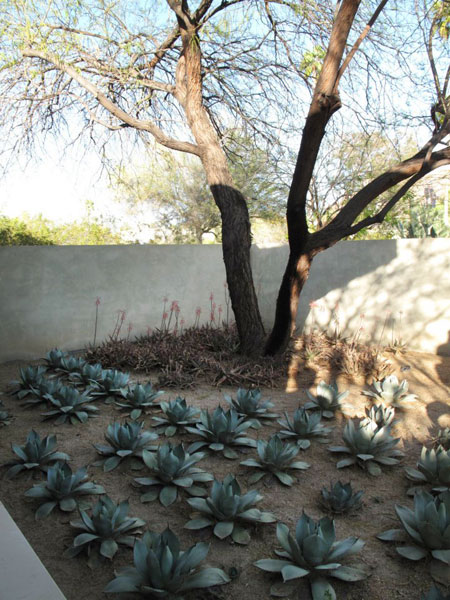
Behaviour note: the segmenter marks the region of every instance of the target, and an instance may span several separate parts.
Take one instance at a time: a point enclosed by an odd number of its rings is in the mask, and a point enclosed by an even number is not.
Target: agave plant
[[[52,394],[47,394],[47,399],[51,406],[52,410],[41,414],[46,418],[44,420],[56,418],[55,424],[60,424],[68,421],[73,425],[78,422],[85,423],[89,417],[93,417],[98,408],[90,403],[93,399],[86,393],[80,393],[76,388],[68,386],[61,386]]]
[[[338,480],[334,485],[330,484],[330,490],[323,486],[321,493],[321,502],[324,508],[334,514],[341,514],[350,512],[361,508],[362,504],[361,498],[363,494],[362,490],[355,492],[352,487],[350,482],[343,484]]]
[[[328,579],[332,577],[345,581],[359,581],[364,579],[369,575],[363,564],[349,566],[340,563],[345,556],[352,555],[360,551],[364,544],[362,540],[355,537],[350,537],[340,541],[336,541],[334,522],[329,517],[324,517],[317,522],[304,513],[296,525],[295,535],[291,535],[288,526],[282,523],[277,523],[277,539],[283,550],[274,550],[281,559],[262,559],[253,564],[265,571],[282,574],[283,582],[272,586],[271,594],[275,596],[287,595],[293,592],[295,588],[291,581],[305,577],[309,580],[313,600],[336,599],[335,591]]]
[[[395,509],[398,517],[404,529],[390,529],[376,536],[383,541],[406,541],[410,544],[397,547],[396,551],[403,557],[416,561],[431,555],[433,559],[430,564],[431,576],[437,580],[450,585],[450,491],[445,492],[436,497],[425,491],[421,490],[414,495],[414,510],[396,504]]]
[[[195,428],[186,426],[186,430],[196,434],[203,438],[201,441],[194,442],[189,448],[189,452],[194,452],[206,446],[211,450],[217,452],[222,452],[225,457],[233,460],[239,456],[231,447],[256,447],[256,441],[250,438],[245,437],[245,433],[251,425],[251,421],[246,421],[244,417],[239,417],[238,413],[232,408],[225,412],[219,405],[212,414],[206,410],[202,410],[200,416],[200,421]]]
[[[85,504],[80,498],[87,495],[105,494],[105,491],[103,487],[87,481],[87,468],[83,467],[73,474],[71,468],[67,463],[59,462],[47,469],[47,480],[35,485],[24,493],[27,497],[44,499],[44,503],[39,507],[35,514],[36,520],[40,519],[49,515],[57,505],[63,511],[70,512],[76,509],[77,507],[84,508]]]
[[[433,585],[429,592],[426,594],[422,595],[421,600],[450,600],[450,594],[445,595],[441,592],[439,588],[434,585]]]
[[[196,484],[208,482],[214,479],[213,475],[193,466],[204,457],[203,453],[190,454],[185,451],[182,444],[173,447],[171,443],[167,442],[160,445],[155,452],[143,451],[143,461],[150,471],[151,477],[136,478],[135,482],[139,485],[145,487],[146,491],[141,496],[141,502],[152,501],[159,497],[159,500],[163,506],[170,506],[177,498],[179,489],[183,489],[192,496],[207,496],[206,490]]]
[[[324,427],[321,423],[321,413],[317,412],[310,414],[306,409],[301,407],[296,410],[291,421],[285,411],[284,413],[285,419],[277,421],[283,428],[279,434],[282,439],[287,439],[296,443],[299,448],[306,449],[310,447],[311,439],[315,439],[322,443],[328,442],[326,435],[331,432],[331,428]]]
[[[434,492],[441,492],[450,489],[450,450],[446,451],[441,445],[436,449],[429,450],[424,446],[422,449],[420,458],[417,464],[418,470],[410,467],[405,467],[406,474],[407,478],[420,485],[427,484],[432,484]],[[417,491],[417,487],[411,487],[407,493],[412,496]]]
[[[339,393],[337,384],[334,380],[329,386],[323,379],[318,385],[316,389],[316,396],[314,396],[306,389],[307,396],[311,400],[304,405],[305,409],[320,410],[324,418],[332,418],[337,410],[342,410],[343,407],[342,402],[349,394],[349,390]]]
[[[136,535],[142,533],[141,529],[146,522],[139,518],[128,518],[129,506],[128,500],[117,504],[106,495],[101,497],[93,507],[90,516],[83,510],[79,510],[81,519],[69,522],[73,527],[84,532],[77,535],[70,546],[64,554],[69,557],[74,557],[84,551],[90,556],[93,547],[99,547],[99,555],[112,560],[118,549],[118,545],[122,544],[129,547],[133,547],[136,540]]]
[[[399,458],[405,455],[399,450],[394,448],[398,443],[400,438],[392,438],[389,427],[383,427],[379,428],[374,421],[361,421],[356,428],[353,420],[349,420],[344,428],[343,435],[343,440],[346,446],[337,446],[329,447],[329,451],[349,454],[350,456],[339,461],[336,465],[337,469],[356,464],[362,468],[367,470],[371,475],[376,476],[381,475],[381,469],[379,465],[395,465],[399,463]]]
[[[74,371],[70,372],[69,378],[74,385],[83,385],[87,387],[93,386],[102,380],[103,376],[103,369],[100,363],[91,364],[84,362],[79,370]]]
[[[113,402],[118,398],[123,398],[122,392],[128,384],[129,380],[129,373],[124,373],[120,371],[111,369],[103,370],[101,380],[94,383],[93,385],[91,394],[95,397],[102,399],[108,404]]]
[[[132,420],[135,420],[141,417],[142,413],[146,411],[147,408],[153,407],[157,404],[156,399],[164,393],[163,391],[155,391],[150,382],[145,385],[137,384],[131,387],[129,385],[126,389],[122,389],[120,393],[123,399],[115,401],[118,406],[128,410]]]
[[[20,379],[11,382],[11,385],[16,386],[11,393],[13,395],[17,394],[18,398],[22,399],[28,395],[33,394],[36,387],[42,379],[47,369],[45,366],[40,366],[34,367],[30,366],[20,370]]]
[[[227,395],[224,396],[230,407],[234,408],[239,415],[247,419],[252,421],[252,428],[259,429],[262,425],[260,419],[273,419],[278,417],[278,415],[269,411],[274,408],[274,404],[268,400],[261,403],[261,391],[258,389],[247,389],[238,388],[235,399]]]
[[[437,446],[441,446],[446,450],[450,450],[450,427],[446,427],[445,429],[441,430],[439,430],[437,436],[432,440],[435,445]]]
[[[239,464],[260,470],[249,477],[249,483],[254,483],[260,480],[268,473],[273,474],[283,484],[289,486],[293,484],[294,478],[286,472],[291,469],[304,470],[310,467],[309,463],[294,460],[299,451],[298,446],[282,440],[278,434],[274,434],[268,441],[258,440],[257,445],[257,452],[260,460],[250,459],[244,460]]]
[[[56,371],[60,372],[69,376],[74,373],[80,372],[84,365],[87,364],[85,359],[81,357],[68,356],[61,358],[59,367],[57,367]]]
[[[178,396],[172,401],[160,403],[160,407],[164,414],[164,417],[152,417],[156,427],[164,427],[164,434],[168,437],[175,435],[180,429],[183,430],[188,426],[196,425],[198,422],[199,409],[187,405],[185,399]]]
[[[362,422],[366,423],[370,421],[374,422],[377,426],[379,428],[390,426],[394,423],[395,413],[395,409],[391,406],[373,405],[369,408],[365,408],[366,416]]]
[[[242,525],[254,523],[271,523],[276,522],[276,518],[272,513],[259,511],[254,505],[263,498],[256,490],[241,495],[241,488],[233,475],[229,474],[225,478],[222,483],[217,480],[213,483],[210,495],[206,498],[192,498],[187,500],[190,506],[196,510],[200,517],[196,516],[185,525],[186,529],[196,530],[212,526],[214,535],[221,539],[231,536],[234,542],[241,544],[247,544],[251,541],[249,531]]]
[[[43,376],[36,384],[30,388],[30,394],[27,396],[22,404],[26,407],[31,407],[49,403],[48,396],[53,395],[61,389],[62,385],[61,381],[57,379],[50,379]]]
[[[4,408],[3,402],[0,400],[0,426],[4,426],[9,425],[12,419],[12,417],[8,412],[7,410],[1,410],[2,409]]]
[[[153,431],[144,431],[144,422],[140,423],[133,421],[130,423],[127,420],[122,426],[119,422],[108,425],[105,435],[105,440],[111,445],[99,444],[93,444],[99,454],[106,457],[94,463],[95,466],[103,466],[103,471],[111,471],[117,467],[123,459],[132,456],[142,460],[142,454],[144,450],[154,449],[156,447],[150,444],[158,438],[158,434]]]
[[[60,452],[55,452],[56,442],[56,435],[45,436],[42,440],[36,431],[33,430],[27,435],[26,444],[20,446],[12,443],[12,449],[18,458],[9,461],[3,466],[11,466],[5,474],[5,479],[11,479],[22,471],[47,471],[51,463],[57,461],[69,461],[70,457],[66,453]]]
[[[403,403],[417,399],[416,394],[407,394],[408,388],[408,383],[405,378],[400,384],[396,375],[391,375],[386,377],[381,381],[374,381],[373,384],[375,391],[362,391],[363,394],[383,403],[389,406],[397,407],[401,407]]]
[[[70,356],[67,352],[54,348],[47,353],[44,359],[47,364],[47,368],[51,370],[56,370],[60,368],[62,359],[66,359]]]
[[[221,569],[210,567],[197,570],[198,565],[206,558],[209,550],[209,545],[204,543],[198,543],[183,552],[180,548],[179,538],[168,528],[161,534],[150,532],[145,533],[142,540],[136,540],[134,547],[134,566],[120,569],[117,577],[108,584],[104,591],[110,593],[138,592],[142,597],[155,598],[166,598],[172,600],[182,600],[184,592],[228,583],[230,579]]]

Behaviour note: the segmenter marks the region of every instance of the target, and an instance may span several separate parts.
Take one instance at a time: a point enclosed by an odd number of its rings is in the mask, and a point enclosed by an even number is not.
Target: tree
[[[450,161],[450,150],[434,150],[448,132],[447,93],[448,75],[441,80],[432,42],[444,27],[445,2],[432,3],[427,50],[437,94],[435,109],[435,134],[417,155],[397,164],[358,191],[323,229],[310,233],[306,216],[307,196],[321,144],[331,118],[341,107],[340,88],[343,75],[348,77],[350,64],[365,68],[368,79],[381,80],[388,55],[375,56],[381,47],[385,51],[395,44],[388,66],[389,70],[402,40],[377,38],[360,48],[388,2],[384,0],[377,6],[370,0],[340,0],[335,7],[313,0],[174,0],[107,4],[102,0],[53,1],[49,4],[5,0],[0,7],[3,26],[0,89],[3,125],[10,126],[9,140],[17,128],[29,140],[38,127],[55,132],[67,116],[82,113],[93,137],[101,127],[112,133],[134,131],[145,144],[149,136],[167,148],[198,156],[222,220],[222,244],[229,291],[243,353],[261,352],[265,337],[252,278],[250,259],[251,234],[248,207],[243,192],[236,187],[222,141],[223,132],[237,124],[246,134],[270,147],[277,134],[291,135],[304,103],[309,105],[287,205],[287,219],[290,255],[278,298],[274,327],[264,350],[268,355],[283,351],[293,330],[299,297],[316,254],[364,227],[381,222],[404,193],[426,173]],[[377,197],[403,181],[401,188],[373,216],[357,220],[366,207]],[[358,94],[359,84],[356,67],[345,94],[348,102]]]

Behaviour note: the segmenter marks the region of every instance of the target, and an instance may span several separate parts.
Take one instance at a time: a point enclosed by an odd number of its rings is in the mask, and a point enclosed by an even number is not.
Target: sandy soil
[[[338,540],[353,534],[361,537],[367,542],[359,558],[373,569],[371,577],[362,583],[333,583],[339,599],[356,600],[417,599],[432,586],[426,560],[414,564],[395,553],[395,544],[387,544],[375,539],[376,533],[398,526],[393,507],[397,503],[410,506],[412,502],[406,495],[408,484],[402,467],[383,467],[382,477],[374,478],[355,466],[338,472],[335,467],[337,458],[327,450],[327,446],[314,442],[300,457],[312,465],[309,470],[298,472],[297,481],[291,489],[274,482],[256,484],[263,496],[259,508],[273,511],[278,519],[293,527],[303,510],[316,519],[323,514],[319,504],[320,489],[339,478],[364,491],[364,507],[354,515],[336,517],[336,527]],[[212,538],[208,529],[193,533],[182,528],[189,518],[190,508],[183,500],[165,509],[157,502],[141,504],[139,500],[140,491],[130,486],[135,475],[125,463],[109,474],[97,467],[89,466],[90,479],[103,485],[110,496],[117,501],[128,498],[131,506],[130,515],[145,519],[150,529],[161,531],[168,523],[186,546],[207,539],[211,544],[208,562],[229,571],[234,566],[240,575],[228,585],[209,591],[191,594],[191,598],[236,600],[244,598],[267,599],[274,578],[251,565],[256,560],[273,556],[272,549],[276,543],[275,525],[262,525],[252,530],[252,542],[246,547]],[[96,570],[89,569],[83,555],[70,560],[62,557],[63,550],[71,543],[74,533],[68,522],[77,516],[56,511],[39,523],[34,520],[36,502],[22,495],[34,482],[21,475],[11,481],[1,480],[0,498],[68,599],[100,600],[106,597],[102,590],[113,577],[115,567],[132,563],[132,550],[121,549],[112,563],[108,562]],[[419,396],[419,400],[400,413],[395,433],[403,438],[401,443],[406,454],[402,465],[415,466],[423,443],[428,443],[438,429],[450,425],[449,393],[450,375],[450,358],[412,352],[392,358],[399,379],[407,378],[411,391]],[[98,458],[92,443],[102,443],[106,426],[120,415],[113,407],[99,404],[99,417],[84,424],[55,426],[50,422],[41,422],[40,409],[23,409],[15,397],[4,395],[4,405],[14,416],[13,423],[0,429],[0,465],[13,457],[10,443],[22,444],[32,427],[42,436],[56,432],[59,449],[72,456],[72,469],[91,464]],[[290,413],[307,398],[304,389],[327,377],[327,373],[310,371],[297,374],[297,379],[280,389],[262,390],[264,398],[271,398],[280,414],[284,409]],[[192,405],[211,408],[223,401],[223,393],[232,394],[237,390],[228,388],[216,389],[205,385],[193,391],[169,390],[165,395],[166,400],[181,394]],[[243,490],[247,489],[248,471],[238,463],[219,457],[207,457],[199,465],[221,479],[230,471],[238,476]],[[361,416],[368,399],[361,394],[365,381],[349,382],[340,377],[339,388],[351,390],[348,399],[355,415]],[[6,392],[10,380],[18,378],[18,369],[26,363],[15,362],[0,365],[0,391]],[[330,437],[331,445],[340,444],[345,419],[341,415],[333,423],[334,429]],[[280,427],[276,422],[251,435],[267,438]],[[296,598],[309,598],[307,583],[300,582]],[[251,449],[242,459],[254,453]],[[134,380],[148,380],[134,376]],[[150,427],[150,416],[145,420]]]

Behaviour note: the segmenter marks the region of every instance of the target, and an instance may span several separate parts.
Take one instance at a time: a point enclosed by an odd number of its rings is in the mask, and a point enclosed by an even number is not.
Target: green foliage
[[[200,422],[196,424],[196,428],[190,427],[186,427],[187,431],[199,435],[203,440],[195,442],[189,447],[189,452],[195,452],[201,448],[206,447],[215,452],[222,452],[225,457],[233,460],[239,456],[231,447],[256,447],[256,441],[245,436],[245,432],[252,425],[252,421],[246,421],[244,417],[240,417],[236,411],[232,408],[225,412],[219,405],[212,414],[207,410],[202,410],[200,414]]]
[[[47,471],[47,480],[35,485],[25,492],[25,496],[32,498],[44,499],[44,503],[39,507],[35,514],[36,521],[49,515],[57,505],[62,511],[69,512],[75,510],[78,505],[81,509],[85,503],[80,498],[87,495],[105,494],[105,491],[103,487],[87,481],[87,468],[84,467],[73,473],[69,465],[66,463],[57,462],[54,466],[50,466]]]
[[[81,519],[69,522],[73,527],[84,532],[77,535],[70,546],[64,554],[69,557],[74,557],[85,550],[89,557],[93,547],[99,547],[99,554],[105,558],[112,559],[117,552],[119,543],[132,548],[136,540],[136,535],[141,533],[141,529],[146,522],[139,518],[128,518],[129,506],[128,500],[117,504],[106,495],[101,497],[93,507],[90,516],[83,509],[79,511]]]
[[[47,368],[50,370],[54,370],[58,369],[61,365],[61,360],[69,357],[68,353],[57,348],[54,348],[47,353],[44,359],[46,363]]]
[[[135,482],[140,486],[144,486],[146,490],[141,496],[141,502],[154,501],[157,497],[163,506],[168,506],[177,500],[179,488],[194,496],[207,496],[206,489],[196,484],[212,481],[213,475],[193,466],[204,457],[203,453],[190,453],[185,451],[182,444],[174,446],[168,441],[159,446],[155,453],[144,450],[142,458],[152,477],[136,478]]]
[[[315,439],[321,443],[325,443],[329,441],[326,436],[332,429],[328,427],[324,427],[321,423],[321,412],[316,412],[311,414],[304,407],[300,407],[294,413],[292,421],[289,418],[288,414],[284,412],[285,419],[277,421],[283,428],[279,434],[281,439],[288,439],[295,442],[299,448],[306,449],[310,447],[311,439]]]
[[[405,467],[406,475],[410,480],[421,485],[426,484],[432,484],[434,492],[441,492],[450,489],[450,450],[446,451],[443,447],[439,446],[435,449],[428,450],[424,445],[416,469],[409,467]],[[408,489],[408,494],[412,495],[417,491],[416,487]]]
[[[102,381],[104,372],[100,363],[92,364],[85,362],[80,364],[78,368],[70,372],[69,378],[74,385],[80,385],[89,387],[94,385]]]
[[[150,532],[145,533],[142,540],[136,540],[134,547],[134,567],[127,567],[119,570],[117,577],[107,585],[104,591],[108,593],[115,593],[138,592],[144,597],[155,598],[166,598],[172,600],[182,600],[183,593],[192,590],[225,584],[230,581],[228,577],[221,569],[209,567],[197,570],[198,565],[206,558],[210,547],[204,543],[196,544],[185,551],[181,551],[178,537],[168,528],[161,534]]]
[[[28,395],[33,394],[35,389],[42,380],[44,375],[47,370],[45,366],[40,366],[34,367],[30,366],[20,370],[20,379],[11,382],[11,385],[15,386],[11,393],[13,395],[17,395],[19,399],[22,399]]]
[[[259,460],[253,459],[244,460],[239,464],[258,469],[258,471],[250,476],[249,483],[255,483],[261,479],[268,473],[272,474],[284,485],[291,486],[294,481],[293,477],[286,472],[291,469],[304,470],[310,467],[308,463],[301,461],[296,461],[295,458],[299,452],[299,448],[296,444],[292,444],[288,442],[283,442],[279,435],[275,434],[268,441],[262,440],[257,440],[257,451]]]
[[[27,407],[37,406],[41,404],[49,404],[48,396],[52,396],[61,390],[62,384],[60,380],[56,379],[50,379],[43,376],[35,385],[31,385],[29,390],[30,392],[25,398],[24,402],[22,404]]]
[[[60,366],[55,370],[69,376],[74,373],[79,373],[86,364],[85,358],[72,356],[68,355],[70,356],[60,358]]]
[[[402,557],[416,561],[431,555],[433,559],[430,564],[431,576],[440,581],[445,578],[448,586],[450,579],[450,491],[443,492],[437,497],[433,497],[430,493],[420,490],[414,496],[414,510],[396,504],[395,510],[403,528],[388,530],[376,536],[383,541],[407,541],[411,545],[405,545],[395,548]]]
[[[377,476],[381,474],[381,469],[379,465],[395,465],[399,463],[398,457],[404,456],[400,450],[394,448],[398,443],[401,438],[392,438],[389,427],[380,428],[372,421],[361,421],[356,428],[353,420],[349,420],[344,428],[343,435],[343,440],[346,446],[333,446],[328,448],[332,452],[345,453],[351,456],[341,460],[336,464],[337,468],[343,468],[355,464],[368,471],[370,475]]]
[[[277,520],[272,513],[259,511],[254,505],[263,498],[256,490],[241,495],[241,488],[233,475],[229,474],[225,478],[222,483],[215,479],[210,494],[207,498],[194,498],[186,500],[190,506],[195,509],[200,516],[195,515],[184,527],[188,529],[197,530],[212,526],[214,535],[220,539],[224,539],[230,536],[235,543],[246,544],[250,543],[250,535],[248,531],[242,524],[257,523],[272,523]]]
[[[310,78],[315,81],[319,76],[326,53],[326,49],[320,45],[316,45],[310,50],[305,52],[299,68],[304,74],[308,78]]]
[[[394,419],[395,417],[395,409],[391,406],[377,405],[375,404],[370,407],[365,409],[366,415],[365,419],[362,421],[365,423],[370,421],[375,423],[378,428],[389,426],[395,423]]]
[[[164,427],[164,434],[168,437],[175,435],[180,429],[183,430],[190,425],[194,425],[198,423],[199,409],[187,405],[185,399],[179,396],[178,396],[172,401],[160,403],[160,407],[164,414],[164,417],[153,417],[153,421],[157,427]]]
[[[61,386],[45,396],[51,406],[52,410],[41,414],[46,418],[43,420],[51,419],[56,417],[55,424],[61,424],[67,421],[74,425],[78,422],[85,423],[89,417],[93,417],[98,410],[96,406],[90,404],[93,399],[88,393],[80,393],[76,388],[68,386]]]
[[[366,567],[362,564],[350,566],[340,563],[345,556],[352,555],[360,551],[364,544],[362,540],[351,536],[337,543],[336,538],[334,523],[330,518],[324,517],[317,522],[304,513],[296,525],[295,534],[291,535],[288,526],[282,523],[277,523],[277,539],[283,550],[274,550],[281,559],[261,559],[254,564],[259,568],[272,573],[280,573],[284,583],[272,585],[271,594],[275,596],[290,595],[296,588],[290,581],[305,577],[309,579],[313,600],[336,599],[336,593],[327,578],[333,577],[345,581],[359,581],[364,579],[369,575]]]
[[[120,390],[120,394],[125,400],[118,401],[116,398],[115,403],[120,407],[128,410],[131,419],[135,420],[141,417],[142,413],[145,413],[148,408],[154,407],[159,403],[155,401],[165,392],[154,390],[150,382],[144,385],[139,384]]]
[[[66,453],[60,452],[55,452],[56,442],[56,435],[45,436],[42,440],[36,431],[32,430],[27,436],[26,443],[20,446],[12,443],[12,449],[18,458],[7,462],[4,466],[11,466],[5,474],[5,479],[11,479],[24,470],[30,472],[42,471],[46,472],[51,463],[57,461],[69,461],[70,457]]]
[[[150,443],[158,438],[158,433],[143,430],[144,423],[134,422],[126,422],[122,425],[118,422],[108,425],[105,438],[109,445],[97,444],[93,444],[97,452],[106,458],[96,462],[95,466],[103,465],[104,472],[110,471],[116,468],[124,458],[130,457],[143,458],[143,451],[154,448]]]
[[[390,375],[379,381],[374,381],[373,384],[375,391],[369,391],[363,390],[362,393],[367,396],[371,397],[385,405],[395,407],[401,407],[402,403],[412,401],[418,398],[415,394],[407,394],[408,388],[408,383],[405,379],[399,384],[398,378],[394,375]]]
[[[306,392],[310,400],[303,406],[307,409],[320,410],[324,418],[332,418],[337,410],[342,410],[342,402],[348,395],[350,391],[346,391],[339,393],[337,383],[334,381],[327,385],[325,381],[321,380],[316,389],[316,396],[313,396],[307,389]]]
[[[434,19],[434,29],[442,39],[448,41],[450,34],[450,8],[449,4],[447,0],[436,0],[432,7],[432,11]]]
[[[321,502],[323,507],[327,510],[335,514],[340,514],[347,513],[353,510],[360,509],[362,505],[361,498],[363,494],[363,491],[354,492],[350,482],[342,484],[340,480],[329,488],[323,487],[321,491]]]
[[[239,415],[244,417],[248,420],[252,420],[252,428],[259,429],[262,425],[260,419],[273,419],[279,416],[276,414],[268,411],[274,407],[274,404],[268,400],[263,402],[261,400],[261,392],[258,388],[254,389],[248,389],[238,388],[235,399],[225,394],[225,400]]]
[[[107,369],[102,371],[102,377],[100,380],[93,383],[91,393],[92,396],[104,400],[107,405],[115,401],[119,397],[123,397],[123,391],[127,385],[129,380],[129,373],[124,373],[120,371],[112,369]]]

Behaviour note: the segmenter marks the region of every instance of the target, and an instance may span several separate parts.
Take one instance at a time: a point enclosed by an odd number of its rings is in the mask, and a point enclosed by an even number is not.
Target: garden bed
[[[330,445],[341,445],[345,418],[341,415],[324,425],[334,425],[329,444],[312,443],[309,449],[301,452],[301,459],[312,464],[310,469],[299,472],[291,489],[266,478],[256,485],[263,497],[258,508],[272,512],[292,529],[303,510],[316,519],[324,514],[319,504],[321,488],[338,479],[351,482],[355,490],[364,490],[362,509],[353,515],[335,517],[337,540],[353,535],[363,538],[367,542],[359,557],[372,571],[371,578],[357,583],[333,582],[338,598],[350,600],[380,600],[402,598],[419,599],[421,592],[429,591],[431,580],[426,559],[413,563],[397,555],[394,545],[376,540],[376,533],[399,526],[393,509],[396,503],[412,507],[412,500],[405,495],[410,483],[405,477],[403,466],[415,466],[423,443],[428,444],[439,428],[450,426],[449,396],[450,358],[411,352],[391,358],[399,380],[407,378],[411,392],[417,394],[420,399],[396,414],[399,419],[394,431],[400,437],[405,456],[400,466],[384,467],[381,477],[373,477],[354,466],[338,471],[335,466],[338,459],[326,449]],[[13,458],[9,443],[23,444],[32,427],[42,436],[57,434],[58,449],[71,455],[73,469],[89,464],[89,478],[102,486],[115,501],[129,499],[130,515],[144,519],[150,529],[160,532],[168,525],[176,532],[185,548],[199,541],[210,541],[211,547],[207,562],[237,576],[227,585],[209,590],[192,592],[190,597],[208,599],[269,598],[269,588],[276,578],[255,568],[252,564],[259,559],[273,557],[272,550],[276,544],[275,524],[258,525],[253,530],[250,545],[242,546],[212,537],[210,529],[191,531],[183,529],[192,511],[184,499],[166,508],[157,501],[143,504],[139,500],[141,491],[131,485],[134,477],[143,476],[131,471],[125,462],[108,474],[91,464],[99,458],[92,444],[103,442],[107,425],[124,416],[113,406],[97,401],[98,417],[76,425],[55,425],[50,421],[42,422],[39,408],[24,409],[15,397],[3,396],[3,402],[14,418],[10,425],[0,429],[0,464]],[[113,562],[107,562],[94,570],[88,568],[84,555],[71,559],[61,556],[76,534],[68,522],[77,516],[55,510],[49,517],[37,522],[33,518],[38,503],[23,496],[34,482],[22,474],[9,481],[2,480],[0,498],[68,600],[83,598],[94,600],[104,599],[103,589],[114,576],[114,568],[132,563],[132,551],[121,547]],[[279,416],[285,409],[290,414],[307,400],[304,388],[310,389],[322,379],[330,379],[326,371],[300,370],[294,382],[283,382],[283,387],[261,390],[263,399],[271,399]],[[202,408],[213,408],[222,402],[224,393],[235,397],[237,387],[212,387],[202,384],[192,390],[168,389],[162,399],[168,400],[180,395],[190,404]],[[248,470],[238,462],[254,455],[254,450],[248,449],[239,460],[228,460],[220,456],[208,456],[198,464],[221,480],[230,472],[237,476],[244,491],[248,490]],[[350,389],[348,401],[355,416],[362,416],[369,399],[360,393],[367,384],[364,378],[350,384],[342,375],[338,380],[340,389]],[[16,362],[0,365],[0,390],[5,391],[10,381],[18,378],[19,368],[31,363]],[[250,436],[266,439],[281,428],[275,421],[258,431],[250,430]],[[157,381],[157,373],[143,374],[133,373],[133,381]],[[299,583],[298,598],[309,598],[307,581]],[[192,434],[174,436],[171,441],[193,441]],[[110,594],[110,598],[133,598],[137,596]],[[145,426],[150,427],[151,420],[148,415]]]

